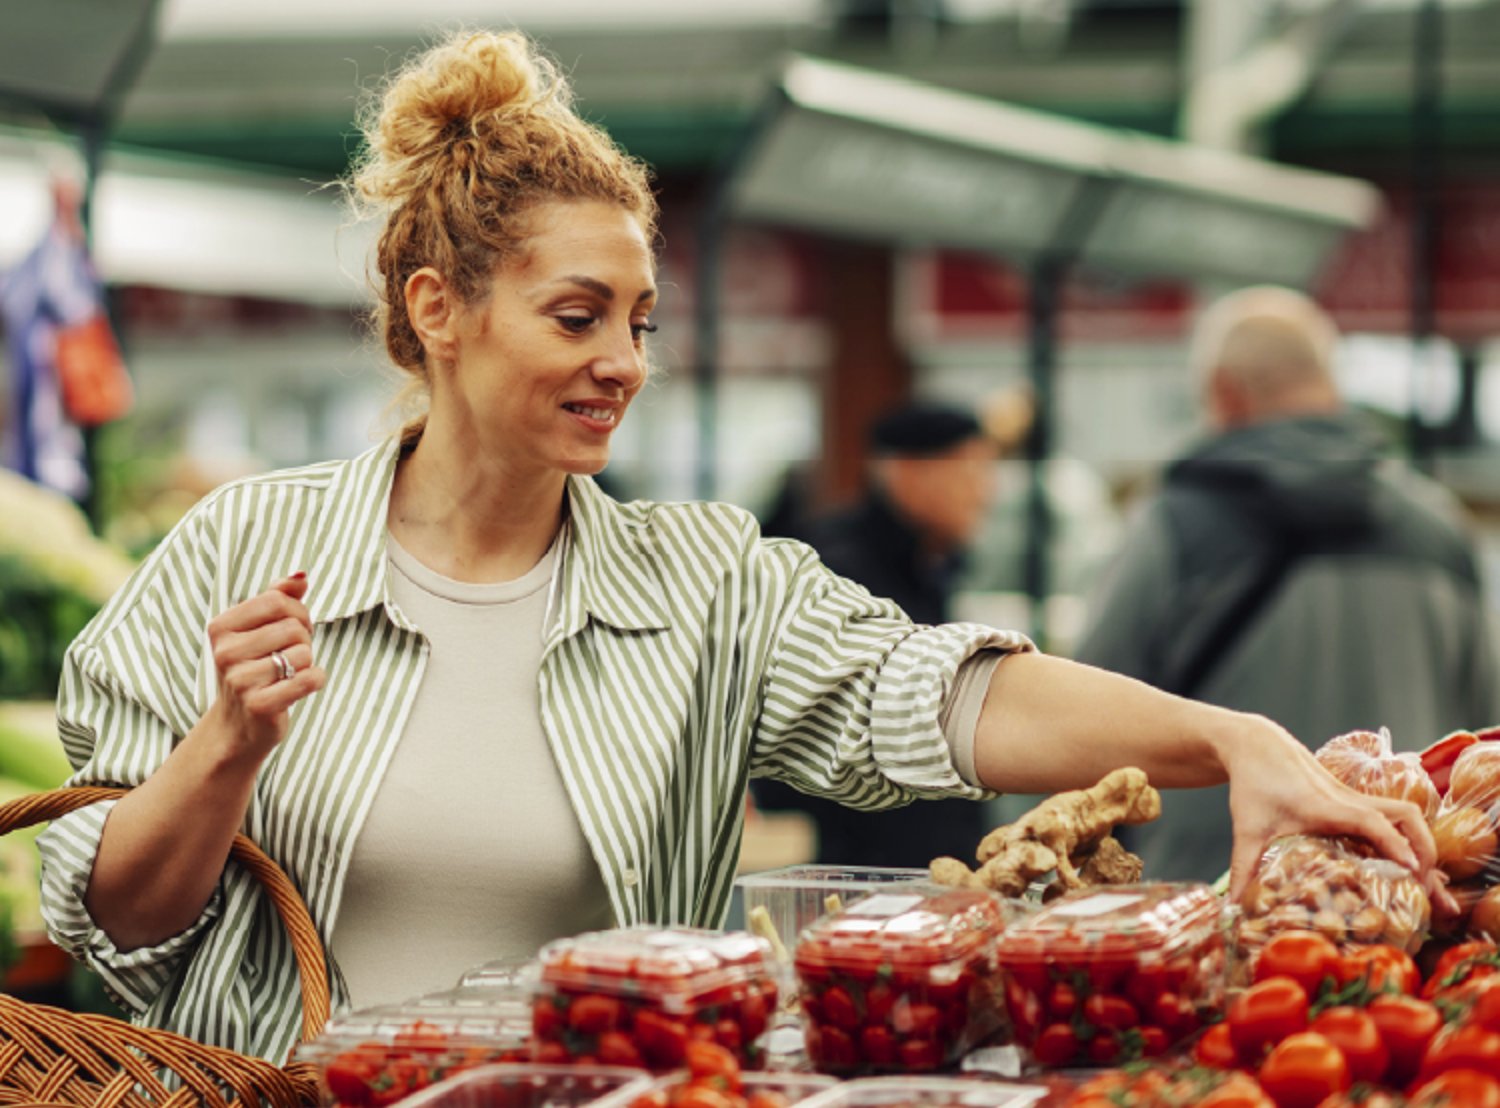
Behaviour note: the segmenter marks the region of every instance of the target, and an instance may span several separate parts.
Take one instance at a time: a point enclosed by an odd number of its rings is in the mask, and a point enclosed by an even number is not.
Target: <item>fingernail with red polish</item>
[[[292,580],[306,579],[307,575],[305,571],[297,571],[290,576]]]

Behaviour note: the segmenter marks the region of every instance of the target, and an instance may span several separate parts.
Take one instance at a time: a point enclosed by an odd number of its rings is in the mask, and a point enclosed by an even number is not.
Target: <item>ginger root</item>
[[[982,867],[975,873],[957,859],[936,859],[929,869],[934,882],[962,887],[987,888],[1008,896],[1020,896],[1035,879],[1055,870],[1059,887],[1069,889],[1095,883],[1116,883],[1140,879],[1143,864],[1109,835],[1116,824],[1140,824],[1157,818],[1161,811],[1160,795],[1140,768],[1126,767],[1111,772],[1090,789],[1067,791],[1050,797],[1020,819],[985,836],[976,855]]]

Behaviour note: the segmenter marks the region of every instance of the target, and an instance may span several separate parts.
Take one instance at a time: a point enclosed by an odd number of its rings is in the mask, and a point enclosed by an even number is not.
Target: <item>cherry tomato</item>
[[[672,1098],[672,1108],[736,1108],[734,1099],[724,1092],[706,1085],[692,1083],[681,1088]]]
[[[1167,1051],[1171,1044],[1171,1039],[1166,1031],[1158,1027],[1148,1025],[1139,1028],[1140,1044],[1140,1055],[1147,1058],[1159,1056]]]
[[[908,1070],[929,1070],[938,1068],[942,1063],[942,1050],[935,1041],[928,1039],[911,1039],[899,1043],[898,1056],[901,1066]]]
[[[553,1065],[567,1064],[572,1061],[572,1054],[564,1043],[556,1041],[545,1041],[536,1045],[533,1051],[533,1060],[539,1063]]]
[[[1121,1045],[1119,1037],[1110,1033],[1098,1033],[1087,1043],[1087,1054],[1090,1060],[1099,1065],[1111,1065],[1120,1060],[1121,1050]]]
[[[1231,1075],[1196,1102],[1196,1108],[1276,1108],[1275,1104],[1254,1078],[1237,1073]]]
[[[747,1101],[747,1108],[789,1108],[790,1103],[786,1095],[774,1090],[758,1089],[750,1094]]]
[[[1500,1034],[1477,1027],[1449,1027],[1437,1034],[1431,1042],[1419,1068],[1419,1080],[1424,1081],[1439,1074],[1456,1069],[1471,1069],[1500,1078]]]
[[[717,1021],[714,1025],[713,1030],[714,1040],[737,1056],[744,1050],[744,1037],[740,1024],[728,1018]]]
[[[675,1068],[683,1062],[688,1041],[688,1031],[684,1021],[647,1009],[637,1011],[634,1020],[634,1033],[637,1046],[653,1068],[662,1069]]]
[[[842,986],[833,986],[824,991],[821,998],[821,1007],[824,1020],[833,1025],[847,1031],[854,1031],[860,1026],[861,1020],[855,1004],[847,991]]]
[[[551,997],[543,995],[537,997],[533,1004],[533,1032],[537,1038],[545,1040],[559,1038],[567,1021]]]
[[[752,991],[739,1002],[739,1021],[745,1040],[753,1043],[766,1029],[768,1022],[769,1005],[766,996],[758,991]]]
[[[867,1062],[877,1066],[889,1066],[895,1061],[897,1052],[896,1040],[890,1030],[882,1026],[866,1026],[860,1034],[859,1046],[861,1054]]]
[[[1149,1010],[1151,1021],[1175,1037],[1185,1037],[1199,1026],[1199,1019],[1193,1004],[1186,998],[1178,994],[1168,992],[1157,996]]]
[[[1227,1008],[1226,1019],[1237,1055],[1245,1062],[1254,1062],[1268,1048],[1295,1034],[1305,1030],[1308,1022],[1308,997],[1303,987],[1294,980],[1286,977],[1272,977],[1256,983],[1233,999]]]
[[[1429,1000],[1442,991],[1480,977],[1495,974],[1500,968],[1500,953],[1495,944],[1486,940],[1475,940],[1457,944],[1442,954],[1422,991],[1422,996]]]
[[[1290,930],[1276,934],[1267,942],[1254,966],[1253,979],[1257,982],[1276,976],[1288,977],[1298,982],[1305,990],[1309,998],[1315,998],[1325,980],[1337,977],[1340,960],[1339,949],[1325,935],[1308,930]]]
[[[1045,1008],[1048,1015],[1055,1019],[1065,1020],[1072,1016],[1077,1007],[1078,1000],[1076,992],[1072,986],[1066,982],[1055,982],[1048,991]]]
[[[342,1104],[356,1108],[372,1103],[373,1095],[371,1084],[377,1079],[383,1066],[382,1055],[374,1049],[362,1046],[344,1052],[335,1057],[325,1070],[324,1079],[335,1100]]]
[[[1408,1102],[1408,1108],[1500,1108],[1500,1082],[1490,1075],[1467,1069],[1455,1069],[1443,1073],[1424,1083],[1413,1092]]]
[[[642,1055],[634,1040],[624,1032],[610,1031],[600,1035],[597,1043],[596,1052],[602,1065],[638,1068],[645,1066]]]
[[[1388,1069],[1389,1055],[1374,1019],[1363,1010],[1348,1006],[1337,1006],[1325,1010],[1312,1020],[1309,1030],[1323,1035],[1342,1052],[1349,1066],[1353,1082],[1379,1083]]]
[[[1275,1046],[1259,1069],[1258,1078],[1262,1087],[1280,1108],[1314,1108],[1328,1096],[1348,1089],[1351,1083],[1349,1065],[1339,1049],[1325,1037],[1314,1032],[1299,1032],[1288,1037]]]
[[[808,1035],[808,1051],[818,1065],[834,1069],[850,1069],[858,1063],[858,1053],[849,1033],[840,1028],[824,1023]]]
[[[1140,1022],[1135,1007],[1123,997],[1108,995],[1092,995],[1084,1002],[1083,1011],[1084,1018],[1096,1028],[1120,1031],[1134,1027]]]
[[[1412,957],[1403,950],[1385,943],[1360,947],[1340,958],[1338,968],[1338,981],[1342,984],[1363,978],[1371,992],[1396,992],[1415,996],[1421,985],[1420,974]]]
[[[576,997],[569,1006],[568,1015],[569,1027],[584,1035],[596,1035],[620,1026],[622,1011],[621,1001],[614,997],[590,994]]]
[[[1373,998],[1364,1010],[1375,1023],[1388,1054],[1387,1080],[1392,1084],[1404,1085],[1415,1076],[1431,1041],[1443,1024],[1441,1013],[1429,1002],[1397,994],[1387,994]]]
[[[712,1078],[723,1081],[730,1089],[738,1089],[741,1068],[737,1058],[732,1052],[717,1043],[709,1042],[689,1042],[685,1049],[685,1059],[688,1070],[693,1078]]]
[[[895,994],[889,985],[883,982],[876,982],[865,993],[865,1014],[866,1024],[877,1025],[885,1023],[895,1002]]]
[[[1335,1094],[1321,1102],[1316,1108],[1407,1108],[1407,1101],[1399,1095],[1366,1085],[1355,1085],[1348,1091]]]
[[[936,1006],[928,1004],[907,1004],[897,1003],[893,1009],[891,1020],[891,1025],[901,1036],[911,1038],[936,1038],[941,1028],[941,1013]]]
[[[1072,1062],[1078,1053],[1079,1041],[1072,1027],[1066,1023],[1054,1023],[1044,1028],[1038,1036],[1032,1050],[1039,1064],[1053,1068],[1064,1066]]]
[[[1193,1047],[1193,1058],[1199,1064],[1213,1069],[1228,1070],[1233,1068],[1238,1064],[1239,1060],[1230,1032],[1228,1024],[1221,1022],[1208,1028]]]

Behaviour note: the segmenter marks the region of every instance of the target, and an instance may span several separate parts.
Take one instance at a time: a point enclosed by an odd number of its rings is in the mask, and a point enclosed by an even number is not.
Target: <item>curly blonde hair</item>
[[[429,383],[425,352],[406,312],[404,288],[409,277],[424,265],[437,269],[464,303],[474,304],[488,292],[495,267],[524,248],[527,211],[548,200],[596,200],[618,204],[638,219],[649,240],[655,237],[657,210],[645,166],[619,149],[606,133],[576,115],[567,79],[519,32],[464,32],[451,35],[405,64],[360,114],[366,149],[345,185],[358,214],[384,219],[376,257],[378,302],[372,319],[393,362],[409,376],[398,403],[419,413],[403,428],[402,439],[409,443],[421,435]]]

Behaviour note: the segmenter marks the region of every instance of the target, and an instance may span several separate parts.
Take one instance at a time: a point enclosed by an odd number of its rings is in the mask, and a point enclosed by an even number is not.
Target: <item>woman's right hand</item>
[[[220,726],[216,729],[233,738],[236,754],[247,754],[258,764],[287,735],[290,706],[323,687],[327,674],[314,663],[311,642],[311,621],[303,600],[309,586],[306,574],[297,573],[274,584],[264,592],[230,608],[211,620],[207,629],[217,673],[219,696],[211,710]],[[278,653],[294,672],[284,677]]]

